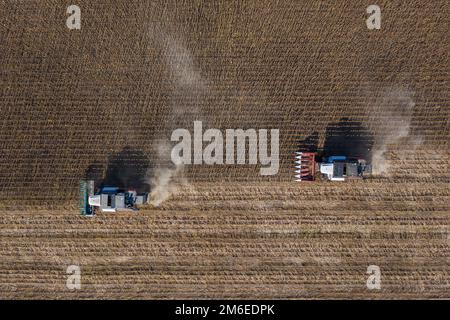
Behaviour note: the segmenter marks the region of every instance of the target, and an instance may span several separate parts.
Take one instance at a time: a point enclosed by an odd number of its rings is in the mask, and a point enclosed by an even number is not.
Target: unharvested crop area
[[[370,32],[365,25],[367,1],[113,1],[78,1],[82,14],[82,30],[69,30],[65,25],[67,1],[0,1],[0,298],[374,298],[449,298],[450,153],[449,148],[449,6],[447,1],[377,1],[382,9],[382,29]],[[177,172],[170,165],[170,134],[174,128],[192,129],[194,119],[202,121],[206,128],[280,129],[280,170],[276,176],[260,177],[258,165],[188,166]],[[170,196],[159,206],[147,205],[137,213],[101,214],[91,219],[78,215],[78,181],[87,177],[154,188],[161,169],[173,178],[164,187]],[[333,151],[349,147],[373,160],[377,175],[368,180],[345,183],[318,182],[302,184],[293,182],[294,152],[301,148],[322,148]],[[73,263],[82,267],[82,289],[74,292],[66,288],[66,268]],[[382,273],[382,290],[367,290],[367,265],[379,265]]]

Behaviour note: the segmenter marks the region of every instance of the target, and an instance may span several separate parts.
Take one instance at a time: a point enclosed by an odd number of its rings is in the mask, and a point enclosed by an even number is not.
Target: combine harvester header
[[[296,152],[295,169],[296,167],[295,174],[296,181],[312,181],[315,179],[316,165],[315,158],[316,154],[309,152]]]
[[[324,160],[320,163],[316,163],[317,153],[309,152],[296,152],[295,167],[295,177],[296,181],[312,181],[316,180],[316,166],[319,166],[319,171],[324,179],[331,181],[344,181],[352,179],[363,179],[366,175],[371,173],[371,165],[367,164],[366,160],[362,159],[351,159],[346,156],[335,155],[321,158]]]
[[[107,186],[101,187],[96,193],[94,187],[94,181],[90,180],[80,182],[80,214],[87,216],[93,216],[97,211],[104,212],[131,211],[138,211],[137,205],[141,205],[146,203],[148,199],[148,193],[137,194],[136,190],[123,190],[118,187],[112,186]]]

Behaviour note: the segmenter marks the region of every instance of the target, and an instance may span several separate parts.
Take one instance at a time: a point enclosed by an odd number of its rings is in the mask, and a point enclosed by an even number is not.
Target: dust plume
[[[391,174],[391,165],[387,157],[391,145],[403,143],[415,150],[422,142],[422,137],[411,135],[411,122],[413,111],[415,104],[413,97],[413,92],[402,88],[397,88],[384,91],[368,109],[370,122],[373,124],[375,133],[375,144],[372,153],[372,158],[373,174],[378,175],[383,175],[387,176]]]
[[[160,142],[157,146],[156,154],[158,155],[159,163],[157,167],[152,170],[150,181],[151,190],[149,203],[155,206],[159,206],[173,195],[176,194],[180,187],[188,185],[187,180],[184,175],[184,167],[182,163],[172,164],[168,164],[167,158],[168,160],[170,157],[170,144],[167,142]]]
[[[177,39],[173,36],[168,34],[161,34],[160,37],[162,41],[162,46],[166,63],[169,68],[173,78],[178,86],[183,87],[193,87],[199,89],[203,89],[205,85],[205,82],[201,76],[199,71],[195,68],[194,60],[189,50],[183,45],[181,40]]]
[[[207,84],[196,65],[192,54],[178,34],[168,33],[159,26],[155,24],[151,29],[150,38],[160,49],[169,75],[172,81],[171,113],[167,119],[167,125],[166,130],[170,131],[179,126],[190,124],[197,119],[200,113],[199,108],[208,91],[206,88]],[[172,164],[170,155],[171,151],[171,146],[169,140],[157,141],[156,152],[158,156],[158,164],[152,171],[150,178],[151,191],[149,203],[155,206],[159,206],[173,195],[177,193],[180,187],[188,185],[187,180],[184,175],[184,165],[180,163],[176,164]],[[184,97],[181,101],[178,97]]]
[[[153,24],[149,36],[153,43],[159,48],[168,73],[172,81],[172,99],[171,103],[172,113],[172,122],[174,122],[196,120],[191,116],[186,119],[186,116],[197,114],[200,106],[210,91],[206,80],[202,75],[188,46],[181,36],[182,32],[170,33],[165,30],[158,24]],[[181,101],[178,97],[184,97]]]
[[[177,193],[179,186],[178,180],[182,177],[183,170],[183,166],[180,165],[173,168],[166,167],[158,168],[155,171],[153,176],[150,181],[151,182],[152,190],[150,196],[150,204],[157,207],[159,206],[173,195]],[[181,179],[182,182],[185,179]]]

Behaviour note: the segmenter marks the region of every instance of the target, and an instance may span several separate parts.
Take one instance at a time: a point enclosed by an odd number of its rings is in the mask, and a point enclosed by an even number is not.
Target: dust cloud
[[[180,163],[175,164],[161,164],[152,169],[149,179],[151,190],[149,201],[149,204],[158,207],[165,201],[177,193],[180,187],[189,185],[187,180],[184,175],[184,166]],[[160,163],[167,162],[166,160],[170,155],[171,150],[169,142],[160,142],[155,150]]]
[[[411,122],[415,104],[413,92],[407,89],[401,88],[386,90],[374,102],[369,105],[368,110],[369,122],[373,125],[375,133],[375,142],[372,154],[372,170],[374,175],[389,176],[392,172],[391,165],[387,157],[391,145],[402,143],[408,146],[409,150],[414,150],[422,144],[422,137],[411,134]],[[402,156],[400,150],[398,156]]]
[[[175,166],[174,168],[164,167],[156,169],[150,181],[152,187],[150,195],[150,199],[149,203],[157,207],[159,206],[173,195],[177,193],[179,186],[179,184],[175,181],[182,176],[183,170],[183,166]]]
[[[197,119],[192,115],[198,116],[199,112],[198,107],[201,101],[208,91],[206,81],[201,75],[200,71],[196,68],[194,59],[192,54],[179,35],[172,34],[167,32],[157,25],[153,25],[149,35],[152,42],[160,48],[165,63],[172,80],[173,86],[173,96],[184,96],[190,104],[184,104],[174,98],[171,103],[171,114],[167,121],[167,131],[175,129],[172,127],[192,122]],[[156,142],[156,153],[158,156],[158,164],[152,171],[149,180],[151,186],[151,190],[149,203],[155,206],[159,206],[165,201],[177,193],[180,187],[189,185],[184,173],[184,164],[173,164],[170,157],[171,151],[171,145],[167,138],[158,137],[158,142]]]

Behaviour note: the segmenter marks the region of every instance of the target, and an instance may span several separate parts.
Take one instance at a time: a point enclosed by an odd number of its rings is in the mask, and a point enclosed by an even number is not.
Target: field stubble
[[[2,245],[0,274],[2,297],[155,298],[279,298],[358,297],[365,298],[448,297],[448,231],[449,194],[444,183],[394,183],[374,181],[364,181],[346,184],[324,183],[305,184],[285,183],[262,183],[258,184],[224,183],[220,185],[197,183],[179,189],[179,193],[159,208],[149,206],[136,213],[100,214],[92,219],[79,216],[75,210],[0,211]],[[73,293],[65,287],[65,269],[72,264],[80,265],[82,272],[82,289]],[[382,290],[370,292],[366,287],[366,270],[369,264],[379,265],[382,271]]]

